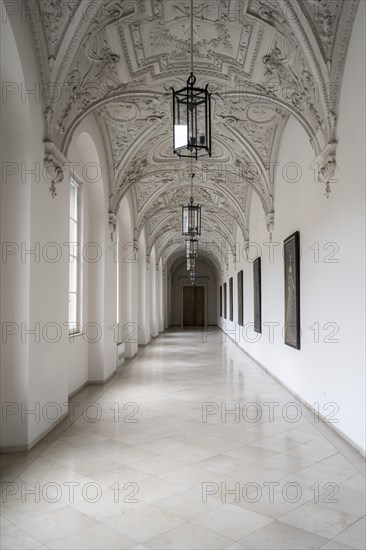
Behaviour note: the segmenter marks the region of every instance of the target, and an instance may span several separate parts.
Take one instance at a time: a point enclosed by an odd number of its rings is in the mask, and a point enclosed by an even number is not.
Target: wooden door
[[[200,326],[204,325],[205,315],[205,307],[204,286],[183,286],[183,326]]]
[[[204,307],[205,306],[204,299],[204,286],[194,286],[194,291],[195,289],[194,296],[194,323],[196,326],[200,326],[204,325],[205,314]]]
[[[188,326],[194,326],[194,286],[184,286],[183,289],[183,325]]]

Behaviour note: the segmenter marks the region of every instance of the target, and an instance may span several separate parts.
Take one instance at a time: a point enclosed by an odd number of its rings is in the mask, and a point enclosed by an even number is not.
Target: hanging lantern
[[[193,204],[193,197],[191,197],[190,202],[187,206],[182,205],[182,236],[195,237],[201,235],[201,206]]]
[[[172,87],[173,93],[173,151],[180,157],[189,157],[197,159],[202,156],[207,155],[211,156],[211,94],[207,91],[208,85],[204,88],[195,87],[196,78],[191,71],[186,87],[176,91]]]
[[[191,257],[191,256],[187,258],[187,270],[192,272],[193,271],[195,270],[195,257]]]
[[[198,240],[196,239],[188,239],[186,242],[186,257],[197,257],[198,253]]]

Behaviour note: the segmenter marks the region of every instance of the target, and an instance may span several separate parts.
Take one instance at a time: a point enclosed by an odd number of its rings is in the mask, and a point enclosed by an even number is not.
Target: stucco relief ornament
[[[310,13],[312,14],[312,18],[322,42],[327,56],[328,66],[329,70],[331,67],[332,41],[334,37],[338,12],[343,7],[341,2],[334,2],[334,0],[308,0]]]
[[[266,3],[264,0],[259,0],[258,13],[258,14],[264,21],[268,22],[273,23],[274,19],[274,6]]]
[[[263,56],[263,61],[265,68],[263,80],[265,85],[268,86],[275,84],[280,85],[286,84],[291,85],[298,84],[298,78],[291,67],[292,59],[283,55],[276,43],[273,48],[268,54]]]
[[[48,190],[51,192],[51,195],[54,199],[57,195],[56,188],[56,184],[60,183],[64,177],[64,173],[62,168],[60,164],[56,162],[52,155],[46,155],[44,159],[44,166],[48,181],[51,181],[51,185]]]
[[[53,108],[50,105],[45,109],[44,113],[44,117],[46,128],[46,133],[49,138],[51,131],[51,126],[54,114],[54,112]]]
[[[109,223],[110,239],[113,244],[114,237],[115,231],[116,233],[117,224],[118,222],[117,217],[114,213],[110,212],[109,213],[109,219],[108,221]]]
[[[295,108],[302,110],[303,96],[303,92],[300,80],[292,68],[296,52],[292,52],[290,56],[283,55],[276,43],[271,52],[263,56],[263,62],[265,66],[263,81],[268,91],[275,95],[286,94],[285,99],[289,101]]]
[[[249,235],[248,233],[245,237],[244,244],[244,252],[245,250],[246,259],[249,260],[249,252],[250,244]]]
[[[58,131],[62,134],[65,132],[65,124],[71,110],[76,106],[78,110],[85,109],[93,102],[103,97],[116,87],[118,78],[116,67],[120,59],[119,55],[112,52],[106,40],[104,42],[99,52],[93,49],[88,52],[89,59],[92,63],[82,77],[79,68],[80,59],[78,58],[76,62],[75,68],[71,71],[69,79],[69,100],[60,117],[57,124]]]
[[[337,141],[331,141],[326,147],[316,160],[315,162],[318,168],[318,181],[325,184],[325,195],[328,199],[331,191],[330,184],[332,182],[338,182],[338,180],[333,178],[337,171],[338,171],[338,167],[336,161],[336,149]]]
[[[44,29],[47,35],[48,45],[50,51],[48,58],[51,70],[52,70],[55,59],[55,51],[62,27],[67,19],[68,15],[67,10],[63,10],[64,6],[62,0],[46,0],[41,5],[41,11],[44,25]],[[71,11],[69,6],[69,11]]]
[[[337,167],[335,159],[328,159],[328,160],[325,165],[320,168],[320,172],[322,181],[326,184],[325,191],[325,195],[328,199],[331,191],[330,186],[330,181],[332,177],[335,173]]]
[[[274,227],[274,212],[270,212],[266,217],[265,220],[266,226],[269,233],[269,239],[271,243],[272,241],[272,235]]]

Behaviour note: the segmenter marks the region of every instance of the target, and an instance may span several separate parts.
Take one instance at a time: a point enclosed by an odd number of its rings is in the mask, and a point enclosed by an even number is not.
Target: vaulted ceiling
[[[194,70],[199,86],[209,84],[213,111],[213,157],[195,163],[195,201],[202,205],[203,226],[202,245],[215,250],[213,259],[222,265],[223,249],[234,246],[237,226],[242,230],[245,240],[249,240],[248,221],[251,194],[256,192],[263,206],[267,227],[270,233],[275,219],[274,204],[274,177],[277,155],[283,130],[289,117],[293,116],[302,124],[310,139],[319,168],[319,178],[329,195],[329,180],[335,168],[337,109],[345,54],[358,0],[194,0]],[[66,158],[74,130],[87,115],[94,116],[103,139],[109,172],[110,212],[115,214],[124,195],[131,188],[134,203],[137,235],[145,228],[149,249],[157,243],[158,254],[171,264],[185,250],[180,228],[181,207],[190,197],[190,163],[174,156],[172,149],[171,87],[182,88],[189,74],[190,52],[190,0],[26,0],[27,12],[44,91],[45,141],[53,144]]]

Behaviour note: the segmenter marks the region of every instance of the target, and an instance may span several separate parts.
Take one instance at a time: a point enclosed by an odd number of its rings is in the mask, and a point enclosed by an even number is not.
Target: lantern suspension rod
[[[194,176],[193,169],[193,157],[191,157],[191,201],[193,201],[193,180]]]
[[[191,0],[191,48],[190,46],[191,52],[191,73],[193,73],[193,0]]]

